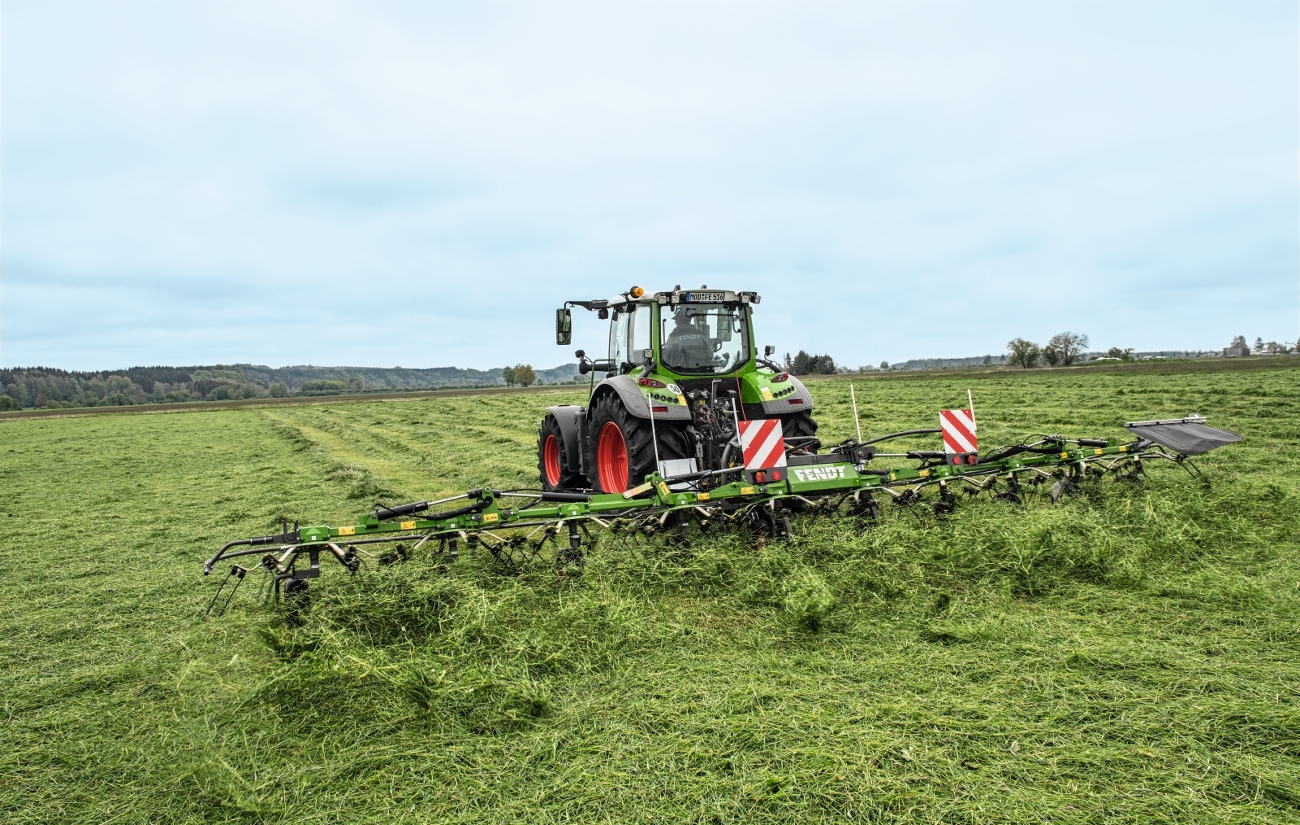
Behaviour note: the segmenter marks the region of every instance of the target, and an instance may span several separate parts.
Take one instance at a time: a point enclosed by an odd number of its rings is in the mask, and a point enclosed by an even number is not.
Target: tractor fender
[[[788,379],[795,392],[770,401],[765,400],[761,402],[761,407],[765,416],[775,416],[788,415],[795,412],[812,410],[814,405],[813,398],[802,381],[792,375]],[[792,400],[799,400],[803,403],[791,404]]]
[[[650,418],[650,404],[641,391],[634,378],[628,375],[608,377],[595,386],[586,415],[589,420],[598,399],[604,395],[612,393],[617,395],[625,409],[634,417],[643,418]],[[669,405],[666,411],[657,413],[654,417],[658,421],[692,421],[689,405]]]
[[[581,444],[580,419],[585,412],[585,408],[575,405],[559,405],[546,408],[548,412],[555,418],[561,433],[563,444],[563,461],[564,465],[579,471],[582,465],[581,458]]]

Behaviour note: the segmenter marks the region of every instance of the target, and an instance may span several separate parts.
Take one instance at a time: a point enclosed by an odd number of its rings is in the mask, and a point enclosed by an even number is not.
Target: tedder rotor
[[[739,528],[757,535],[793,535],[790,518],[797,514],[844,515],[868,524],[880,516],[879,501],[929,506],[937,516],[953,511],[960,495],[988,494],[1016,504],[1038,490],[1056,500],[1106,476],[1138,481],[1150,460],[1167,460],[1196,472],[1188,457],[1240,439],[1238,434],[1206,426],[1204,417],[1128,422],[1131,441],[1042,435],[984,452],[978,450],[974,409],[939,411],[939,426],[851,439],[823,451],[813,416],[814,400],[804,384],[771,361],[772,346],[758,356],[751,318],[760,298],[756,293],[701,289],[649,293],[635,287],[608,300],[567,301],[556,313],[556,344],[571,345],[574,306],[610,320],[608,357],[594,360],[578,349],[579,372],[591,375],[587,405],[550,406],[540,425],[538,444],[539,489],[502,491],[485,487],[441,500],[377,507],[353,525],[282,526],[280,533],[229,542],[204,564],[205,576],[223,561],[260,555],[258,566],[233,565],[208,604],[223,611],[250,570],[260,567],[271,586],[267,592],[301,600],[326,557],[355,573],[367,557],[383,564],[403,561],[426,546],[449,561],[458,558],[460,549],[485,550],[498,563],[514,566],[535,558],[554,564],[561,573],[582,561],[593,525],[625,538],[666,534],[677,544],[687,543],[692,523],[704,530]],[[881,453],[878,444],[916,435],[941,435],[943,449]],[[386,543],[394,547],[377,555],[369,551]]]

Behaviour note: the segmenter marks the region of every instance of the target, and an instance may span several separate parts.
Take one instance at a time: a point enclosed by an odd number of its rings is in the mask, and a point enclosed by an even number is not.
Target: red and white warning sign
[[[940,410],[940,424],[947,461],[951,464],[975,464],[978,457],[978,448],[975,423],[972,410]]]
[[[739,422],[741,443],[745,470],[755,470],[787,466],[782,428],[779,419],[767,419],[765,420],[751,420]]]

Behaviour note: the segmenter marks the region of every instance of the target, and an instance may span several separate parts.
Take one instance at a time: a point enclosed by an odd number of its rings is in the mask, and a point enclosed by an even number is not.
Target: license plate
[[[708,292],[696,291],[683,294],[683,300],[689,302],[702,302],[719,303],[725,300],[725,292]]]

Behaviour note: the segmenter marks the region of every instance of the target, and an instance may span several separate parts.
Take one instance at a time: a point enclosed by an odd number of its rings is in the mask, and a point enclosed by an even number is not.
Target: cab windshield
[[[714,374],[732,371],[747,361],[750,349],[746,316],[743,306],[736,304],[686,304],[673,307],[661,306],[661,356],[664,366],[676,372],[688,374]]]

